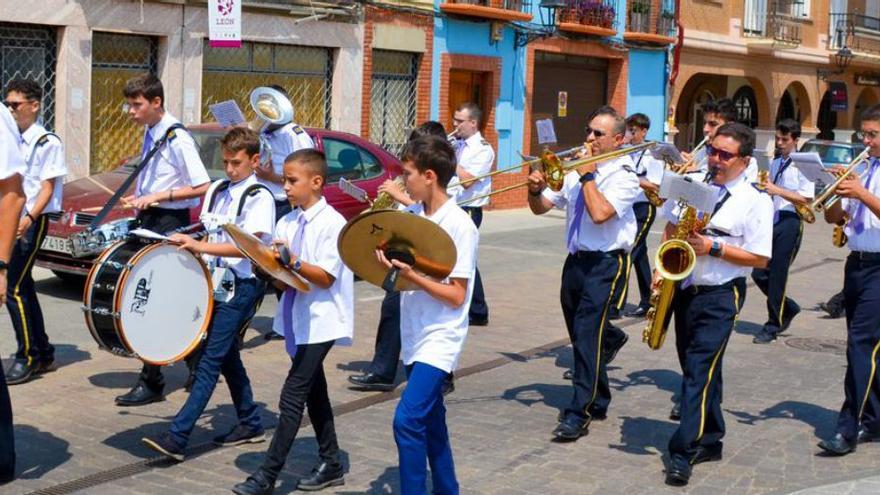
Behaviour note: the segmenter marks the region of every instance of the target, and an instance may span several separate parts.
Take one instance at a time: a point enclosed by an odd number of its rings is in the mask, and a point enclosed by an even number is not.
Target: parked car
[[[860,142],[852,143],[848,142],[814,139],[810,139],[802,145],[800,152],[817,152],[825,167],[830,168],[837,166],[847,167],[866,147]],[[865,169],[866,165],[857,166],[856,171],[861,174]],[[821,184],[817,183],[817,192],[821,190],[827,184]]]
[[[97,209],[105,204],[111,195],[106,189],[115,191],[136,166],[138,157],[133,157],[112,171],[72,181],[65,184],[62,212],[50,215],[47,236],[37,253],[36,264],[50,270],[62,279],[80,281],[87,275],[100,248],[90,252],[73,246],[71,236],[85,230],[98,213]],[[343,176],[368,192],[370,197],[374,197],[381,182],[401,174],[401,166],[398,159],[378,146],[356,135],[335,131],[310,128],[306,130],[315,142],[316,147],[326,153],[328,164],[328,185],[325,189],[325,197],[347,220],[364,210],[366,205],[341,191],[337,184]],[[188,127],[200,149],[200,154],[212,180],[225,177],[219,143],[224,131],[218,124],[202,124]],[[104,241],[97,244],[104,245],[127,234],[129,224],[134,217],[134,211],[117,205],[100,225],[96,234]],[[192,223],[197,222],[200,206],[190,211]]]

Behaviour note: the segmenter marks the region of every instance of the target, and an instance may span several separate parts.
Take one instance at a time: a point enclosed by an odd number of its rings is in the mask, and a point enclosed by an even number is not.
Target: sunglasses
[[[8,108],[9,108],[13,111],[17,111],[18,107],[26,103],[31,103],[31,101],[11,101],[7,100],[3,102]]]
[[[871,139],[876,139],[879,135],[880,137],[880,131],[859,131],[855,133],[858,138],[859,139],[863,139],[867,137]]]
[[[590,127],[586,127],[585,132],[586,130],[586,136],[594,135],[596,138],[600,138],[605,136],[606,134],[603,130],[594,129]]]
[[[706,151],[708,157],[716,156],[720,160],[725,162],[740,156],[737,154],[707,146]]]

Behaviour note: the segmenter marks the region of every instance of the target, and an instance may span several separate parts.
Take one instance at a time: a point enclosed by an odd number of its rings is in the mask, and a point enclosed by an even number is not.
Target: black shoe
[[[344,472],[341,464],[330,464],[323,462],[314,468],[308,477],[300,479],[297,488],[298,490],[307,491],[317,491],[332,486],[337,486],[344,485]]]
[[[860,426],[857,439],[858,443],[867,443],[880,441],[880,431],[873,431],[869,429],[868,429],[864,425]]]
[[[777,333],[763,329],[753,338],[753,343],[760,344],[768,344],[773,342],[777,340]]]
[[[676,401],[672,407],[669,414],[669,419],[677,421],[681,419],[681,405],[679,401]]]
[[[723,445],[720,441],[710,446],[705,446],[701,445],[697,447],[697,450],[690,464],[694,465],[705,462],[722,461],[722,453]]]
[[[592,420],[596,420],[601,421],[607,419],[607,411],[600,411],[596,409],[590,408],[588,411]]]
[[[488,317],[470,317],[469,320],[469,326],[488,326],[489,322],[489,321]]]
[[[42,361],[39,362],[38,367],[36,371],[37,374],[42,374],[57,371],[58,368],[53,357],[48,360]]]
[[[606,365],[610,364],[615,358],[618,352],[628,341],[628,334],[622,333],[623,337],[617,342],[612,345],[608,345],[603,348],[603,358]]]
[[[665,483],[671,486],[686,486],[689,482],[692,470],[691,465],[685,460],[676,459],[676,460],[671,461],[670,465],[666,472]]]
[[[793,309],[785,311],[785,320],[781,329],[780,333],[788,330],[793,320],[801,311],[801,307],[796,303],[792,302],[793,306]]]
[[[119,406],[127,407],[144,405],[165,400],[161,390],[158,392],[152,390],[144,384],[139,382],[139,383],[127,393],[115,398],[115,403]]]
[[[650,306],[644,306],[640,305],[633,310],[626,313],[625,314],[626,317],[638,318],[642,318],[646,317],[649,307]]]
[[[24,360],[15,360],[12,364],[6,371],[6,381],[7,385],[15,385],[25,383],[29,381],[38,373],[39,365],[36,363],[30,365]]]
[[[150,448],[177,462],[181,462],[184,460],[185,454],[184,448],[179,445],[167,432],[154,438],[144,437],[140,440]]]
[[[376,374],[371,372],[368,372],[361,375],[352,375],[348,377],[348,381],[354,385],[360,390],[369,391],[392,391],[395,387],[393,381],[387,381]]]
[[[251,443],[259,443],[264,442],[266,437],[264,428],[255,429],[239,424],[234,427],[229,433],[214,438],[213,442],[218,445],[225,446],[231,446]]]
[[[273,331],[268,332],[270,333],[265,334],[264,339],[268,341],[277,340],[284,340],[284,336],[277,333]]]
[[[232,492],[238,495],[270,495],[273,493],[275,484],[274,480],[270,480],[262,471],[258,471],[249,477],[248,477],[246,481],[238,484],[232,488]]]
[[[448,395],[455,391],[454,375],[451,372],[444,381],[442,391],[443,396]]]
[[[611,308],[613,309],[609,309],[607,317],[610,320],[617,320],[621,319],[621,315],[619,310],[615,308]]]
[[[856,451],[857,441],[848,441],[838,432],[834,437],[820,441],[817,445],[829,455],[836,456],[842,456]]]
[[[590,419],[584,420],[574,417],[570,417],[562,420],[557,427],[553,430],[552,434],[555,440],[563,442],[574,441],[583,436],[587,435]]]
[[[563,373],[562,378],[565,380],[572,380],[573,378],[573,371],[572,369],[568,369]]]

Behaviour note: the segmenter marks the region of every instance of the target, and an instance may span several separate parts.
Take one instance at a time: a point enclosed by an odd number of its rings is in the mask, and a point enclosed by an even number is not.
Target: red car
[[[72,181],[64,185],[62,212],[51,214],[47,236],[37,253],[36,264],[51,270],[62,279],[81,280],[91,269],[92,261],[106,245],[127,233],[129,223],[134,217],[134,211],[118,206],[113,209],[96,231],[99,241],[85,249],[80,242],[75,246],[71,239],[72,235],[83,231],[111,196],[103,186],[115,192],[137,164],[135,157],[115,170]],[[366,205],[344,193],[338,187],[338,180],[344,177],[366,191],[370,197],[375,197],[380,183],[401,173],[401,166],[398,159],[380,147],[358,136],[343,132],[310,128],[306,130],[313,139],[317,148],[326,154],[328,162],[328,185],[325,189],[326,200],[348,219],[364,210]],[[212,180],[225,177],[219,143],[224,131],[218,124],[202,124],[188,127],[200,149],[200,154]],[[193,223],[197,222],[200,207],[190,210]]]

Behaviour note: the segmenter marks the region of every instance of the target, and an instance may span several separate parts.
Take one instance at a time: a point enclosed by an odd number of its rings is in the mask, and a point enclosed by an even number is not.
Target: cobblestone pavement
[[[842,401],[844,321],[823,319],[812,307],[841,288],[844,251],[830,247],[830,228],[810,225],[787,292],[805,308],[787,335],[772,345],[758,346],[750,342],[766,316],[762,294],[751,286],[742,315],[729,345],[724,364],[725,401],[723,406],[728,429],[723,461],[697,466],[688,489],[672,489],[662,485],[666,444],[676,425],[666,417],[680,377],[671,335],[662,351],[651,352],[640,340],[643,322],[627,319],[618,322],[632,337],[609,370],[614,396],[607,420],[592,423],[589,435],[570,445],[549,442],[557,412],[570,398],[570,384],[560,377],[571,361],[558,304],[558,285],[563,256],[563,219],[558,215],[536,218],[525,211],[488,212],[482,233],[480,263],[491,311],[490,327],[472,327],[457,377],[457,391],[447,399],[448,419],[462,493],[476,494],[701,493],[877,493],[880,489],[880,446],[869,444],[843,459],[817,456],[817,440],[833,431],[836,412]],[[267,444],[218,449],[207,446],[214,432],[229,429],[235,419],[225,385],[220,384],[192,439],[190,459],[177,466],[155,461],[139,438],[163,431],[185,400],[183,365],[167,370],[169,392],[166,402],[126,410],[113,405],[113,397],[125,391],[136,378],[138,363],[97,350],[81,319],[79,293],[41,271],[39,287],[61,368],[30,383],[12,388],[19,458],[19,480],[0,488],[0,494],[64,493],[114,494],[123,493],[223,493],[257,467]],[[333,494],[399,494],[396,452],[390,428],[396,394],[365,394],[348,389],[345,376],[363,369],[371,355],[382,292],[360,282],[357,286],[355,346],[333,348],[326,362],[340,443],[347,469],[346,484]],[[276,302],[267,299],[248,336],[243,357],[268,425],[275,425],[278,393],[289,365],[281,342],[266,342],[261,336],[268,330]],[[317,459],[313,431],[304,425],[276,493],[289,493]],[[7,357],[15,346],[6,316],[0,317],[0,353]],[[656,246],[658,225],[649,240]]]

